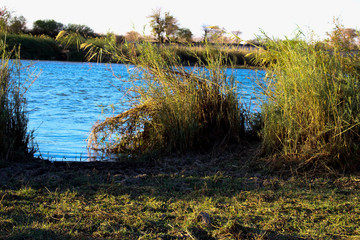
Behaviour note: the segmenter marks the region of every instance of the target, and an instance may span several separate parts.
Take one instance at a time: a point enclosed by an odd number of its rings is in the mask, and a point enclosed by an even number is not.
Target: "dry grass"
[[[267,84],[263,91],[268,100],[263,104],[262,111],[264,126],[262,133],[264,150],[268,154],[275,154],[275,159],[284,159],[288,162],[296,162],[301,169],[318,168],[327,169],[334,168],[341,171],[354,168],[359,165],[360,150],[359,146],[360,140],[360,72],[359,68],[360,58],[359,52],[350,52],[342,51],[334,45],[330,49],[322,49],[317,43],[304,41],[299,34],[298,38],[281,41],[275,41],[268,39],[266,49],[260,57],[268,67]]]

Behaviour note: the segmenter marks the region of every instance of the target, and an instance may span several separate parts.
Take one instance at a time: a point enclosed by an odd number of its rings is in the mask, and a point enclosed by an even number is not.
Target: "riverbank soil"
[[[127,161],[117,163],[91,162],[51,162],[43,160],[31,163],[16,164],[0,167],[0,239],[6,239],[360,239],[360,178],[359,174],[332,176],[314,176],[298,175],[288,172],[279,173],[269,170],[264,160],[254,160],[259,150],[259,144],[252,144],[230,152],[214,152],[197,156],[186,156],[179,158],[168,158],[153,162]]]

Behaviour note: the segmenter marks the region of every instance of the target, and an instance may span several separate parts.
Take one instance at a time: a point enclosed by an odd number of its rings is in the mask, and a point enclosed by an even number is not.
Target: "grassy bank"
[[[222,154],[218,157],[202,155],[197,157],[165,160],[160,164],[151,165],[133,162],[111,163],[49,163],[43,162],[9,167],[0,169],[0,239],[6,239],[239,239],[358,239],[360,235],[360,203],[358,197],[360,193],[359,176],[321,177],[282,176],[257,167],[265,164],[252,161],[254,151],[248,146],[247,150],[228,155]]]

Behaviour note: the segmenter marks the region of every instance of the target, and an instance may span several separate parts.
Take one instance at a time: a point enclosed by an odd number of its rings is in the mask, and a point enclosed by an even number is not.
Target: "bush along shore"
[[[260,114],[249,112],[239,99],[234,78],[224,70],[233,64],[228,51],[220,51],[212,46],[205,46],[201,56],[190,48],[186,49],[188,56],[180,58],[171,47],[143,42],[118,45],[114,36],[110,35],[92,42],[84,42],[79,37],[62,32],[57,40],[64,46],[71,44],[82,51],[89,61],[104,61],[131,63],[131,78],[126,80],[131,86],[126,92],[132,108],[95,124],[89,138],[89,149],[95,153],[116,157],[114,162],[52,162],[32,159],[31,135],[21,134],[23,154],[8,158],[17,144],[5,146],[9,154],[1,155],[0,182],[0,238],[7,239],[242,239],[356,239],[360,237],[359,198],[360,114],[359,107],[360,55],[342,35],[342,26],[336,25],[333,38],[325,44],[304,40],[300,32],[294,39],[276,40],[263,37],[263,48],[245,56],[256,60],[255,64],[266,68],[267,75],[260,83],[263,102]],[[26,133],[26,118],[19,124],[10,117],[3,124],[18,126]],[[193,68],[184,67],[184,59],[192,56],[196,61]],[[11,103],[13,93],[2,98]],[[9,113],[22,112],[23,108],[17,111],[5,107]],[[8,76],[6,71],[1,71],[2,79]],[[7,138],[14,137],[10,131]],[[3,55],[3,61],[9,58]]]
[[[46,36],[33,36],[26,34],[8,34],[0,33],[0,39],[6,42],[8,46],[8,50],[15,48],[20,48],[21,57],[22,59],[41,60],[65,60],[66,57],[62,51],[58,44],[53,38]],[[16,56],[12,56],[13,58]]]
[[[100,37],[84,38],[75,33],[72,35],[77,35],[77,38],[70,39],[72,36],[65,39],[71,41],[66,43],[45,35],[35,36],[28,34],[6,34],[0,33],[0,39],[6,40],[9,49],[16,47],[20,47],[21,57],[23,59],[38,60],[50,60],[73,61],[87,61],[87,52],[80,49],[78,45],[83,43],[96,45],[100,47],[104,46],[107,37]],[[213,51],[221,51],[229,57],[229,64],[231,60],[232,65],[240,67],[256,67],[254,58],[248,55],[250,53],[254,51],[255,47],[251,46],[245,46],[234,44],[213,44]],[[183,65],[195,65],[198,61],[199,58],[206,59],[206,44],[193,43],[195,44],[166,43],[168,44],[161,44],[179,58]],[[119,48],[123,47],[125,52],[125,41],[116,41]],[[110,58],[104,58],[103,61],[110,61]],[[150,43],[157,46],[157,43]]]

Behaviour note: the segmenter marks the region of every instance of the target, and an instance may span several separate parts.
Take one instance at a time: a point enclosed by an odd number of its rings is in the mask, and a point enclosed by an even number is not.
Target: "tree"
[[[178,20],[174,17],[168,12],[166,12],[165,15],[165,20],[164,18],[165,26],[165,34],[168,41],[172,40],[171,39],[171,38],[175,38],[175,35],[177,31],[179,28],[178,24]]]
[[[222,40],[226,31],[225,29],[220,27],[217,25],[213,26],[203,25],[204,37],[204,41],[214,42],[218,42]]]
[[[8,11],[6,7],[2,7],[1,9],[0,7],[0,31],[7,31],[8,25],[9,20],[11,16],[10,12]]]
[[[10,31],[8,32],[17,34],[22,33],[26,31],[26,21],[25,17],[21,16],[15,16],[13,17],[11,12],[6,9],[8,8],[4,7],[2,8],[0,8],[0,31]]]
[[[210,31],[210,41],[214,42],[218,42],[221,41],[224,36],[224,35],[226,32],[226,30],[225,29],[220,27],[217,25],[215,26],[211,26],[209,27]]]
[[[9,22],[9,32],[13,33],[18,34],[26,32],[26,21],[25,17],[21,16],[17,17],[16,15],[15,17],[11,18]]]
[[[62,30],[63,30],[64,26],[62,23],[57,22],[54,20],[38,20],[33,23],[33,31],[32,29],[33,34],[39,35],[43,34],[47,35],[51,37],[56,37],[58,33]]]
[[[333,22],[335,26],[335,27],[332,32],[328,33],[329,39],[327,39],[327,42],[331,45],[341,50],[341,51],[353,49],[360,47],[360,31],[350,28],[345,28],[344,26],[338,18],[334,18]]]
[[[135,31],[129,31],[131,32],[127,32],[125,36],[126,41],[135,42],[141,40],[142,37],[141,34]]]
[[[203,25],[202,28],[204,32],[204,41],[203,39],[204,42],[207,41],[208,33],[209,35],[210,29],[208,27],[210,26],[207,25]]]
[[[89,27],[85,25],[77,24],[68,24],[65,28],[66,31],[68,32],[77,33],[86,38],[89,37],[94,37],[95,35],[94,30]]]
[[[152,29],[152,32],[156,38],[160,43],[163,43],[165,39],[169,41],[170,41],[172,37],[175,37],[176,32],[179,28],[178,26],[177,19],[171,15],[170,14],[169,12],[165,12],[164,16],[162,16],[161,9],[158,9],[154,10],[152,15],[149,16],[150,20],[151,18],[150,25]]]
[[[190,29],[186,28],[179,28],[176,34],[178,39],[183,41],[190,42],[192,41],[192,37],[193,35]]]
[[[335,29],[330,33],[328,33],[329,39],[330,44],[335,45],[338,47],[343,48],[354,48],[357,43],[358,43],[360,39],[359,36],[359,32],[354,29],[350,28],[338,27]]]
[[[165,25],[165,21],[161,16],[161,9],[158,9],[154,10],[152,15],[149,16],[150,20],[150,25],[152,29],[152,32],[156,38],[160,43],[163,43],[164,39]]]

